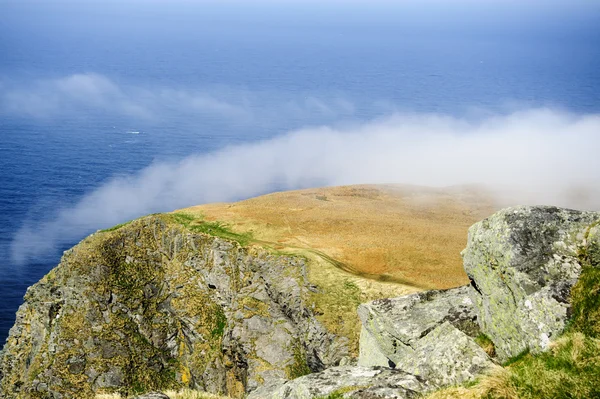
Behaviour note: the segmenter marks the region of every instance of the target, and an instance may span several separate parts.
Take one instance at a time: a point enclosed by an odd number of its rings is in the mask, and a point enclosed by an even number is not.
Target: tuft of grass
[[[295,342],[293,346],[293,363],[288,366],[286,370],[287,375],[289,379],[294,379],[311,373],[312,371],[308,365],[306,358],[301,346],[301,342]]]
[[[492,358],[496,356],[495,347],[493,342],[486,334],[482,333],[481,333],[475,338],[475,342]]]
[[[109,232],[117,230],[131,223],[133,221],[129,221],[119,224],[116,225],[109,228],[100,230],[101,233]]]
[[[519,399],[518,394],[512,386],[508,383],[510,376],[508,369],[498,366],[492,369],[484,376],[474,382],[470,382],[462,386],[458,386],[448,387],[425,395],[427,399],[476,399],[483,398],[490,399],[494,398],[511,399]]]
[[[530,352],[529,347],[518,354],[512,357],[505,361],[502,365],[505,367],[507,367],[513,364],[517,363],[521,361],[527,356],[531,353]]]
[[[213,329],[211,331],[211,336],[214,337],[222,337],[224,333],[225,328],[227,324],[227,319],[223,311],[220,307],[218,307],[215,312],[215,325]]]
[[[317,399],[343,399],[343,397],[344,393],[342,392],[337,391],[325,396],[324,396],[316,398]]]

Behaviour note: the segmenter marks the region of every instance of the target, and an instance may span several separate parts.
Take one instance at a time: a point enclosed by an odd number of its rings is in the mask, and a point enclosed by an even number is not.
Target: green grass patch
[[[600,268],[596,263],[597,242],[593,239],[587,247],[579,250],[579,259],[583,266],[581,274],[578,281],[572,289],[571,294],[571,299],[573,315],[570,321],[570,330],[581,332],[588,336],[596,338],[600,338]],[[589,235],[586,235],[586,239],[590,239]]]
[[[600,338],[600,268],[587,266],[577,283],[572,290],[572,305],[573,315],[571,321],[571,328],[572,330],[581,332],[588,336],[596,338]]]
[[[225,328],[227,324],[227,319],[222,309],[220,307],[216,310],[215,315],[215,319],[214,321],[215,325],[213,329],[211,331],[211,336],[214,337],[222,337],[224,333]]]
[[[520,362],[528,356],[530,355],[530,352],[529,347],[518,354],[510,358],[502,364],[504,368],[517,363]]]
[[[173,221],[181,225],[194,232],[202,233],[221,238],[237,242],[242,246],[246,246],[253,241],[252,233],[237,233],[232,231],[228,225],[218,221],[211,222],[204,220],[202,216],[197,217],[188,213],[178,212],[169,215]]]
[[[600,341],[576,332],[567,334],[560,338],[550,351],[535,355],[527,354],[511,363],[508,384],[513,386],[519,397],[526,398],[600,398],[600,347]],[[489,397],[500,397],[493,394]]]
[[[294,358],[293,363],[288,366],[286,370],[287,375],[289,379],[293,379],[312,373],[312,371],[308,365],[306,357],[303,350],[302,351],[301,343],[297,341],[294,344],[292,349]]]
[[[119,229],[125,226],[130,224],[133,221],[129,221],[119,224],[116,225],[109,228],[100,230],[102,233],[114,231]]]
[[[467,381],[462,385],[467,388],[473,387],[479,384],[480,382],[480,378],[474,378],[476,379],[469,381]]]
[[[586,237],[587,246],[585,251],[586,259],[590,266],[598,268],[600,267],[600,220],[590,226],[586,233],[585,239]]]
[[[349,338],[349,350],[352,355],[358,355],[359,338],[361,325],[357,312],[357,307],[367,299],[359,287],[352,281],[348,279],[341,281],[328,281],[323,283],[319,292],[310,294],[311,300],[316,311],[318,320],[331,332],[337,335]]]
[[[197,218],[192,215],[185,213],[182,212],[172,213],[171,215],[175,221],[183,225],[187,226],[191,223],[197,220]]]

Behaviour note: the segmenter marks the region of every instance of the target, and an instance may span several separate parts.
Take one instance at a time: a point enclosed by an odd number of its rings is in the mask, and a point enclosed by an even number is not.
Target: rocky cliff
[[[3,398],[92,398],[96,392],[120,392],[126,394],[151,390],[187,386],[237,397],[260,386],[287,380],[337,364],[347,353],[347,339],[330,334],[317,320],[310,299],[311,292],[319,289],[307,280],[305,259],[297,257],[279,256],[257,249],[242,248],[235,240],[235,236],[225,239],[189,230],[176,214],[147,217],[111,231],[96,233],[65,253],[60,264],[39,282],[28,290],[4,349],[1,361],[2,378],[0,388]]]
[[[184,386],[241,397],[283,399],[308,399],[326,396],[369,399],[411,398],[446,386],[471,382],[500,362],[526,351],[544,352],[569,324],[592,337],[600,337],[600,285],[600,213],[575,211],[550,207],[518,207],[505,209],[471,227],[467,247],[463,252],[464,266],[472,284],[448,290],[436,290],[369,302],[357,307],[362,324],[358,365],[337,365],[348,356],[348,339],[331,333],[319,321],[312,295],[321,289],[308,280],[306,260],[239,246],[244,237],[215,229],[212,236],[190,229],[183,215],[150,216],[114,230],[93,235],[65,254],[59,266],[28,291],[2,355],[0,391],[6,398],[87,398],[100,391],[129,393]],[[586,361],[594,376],[600,368]]]

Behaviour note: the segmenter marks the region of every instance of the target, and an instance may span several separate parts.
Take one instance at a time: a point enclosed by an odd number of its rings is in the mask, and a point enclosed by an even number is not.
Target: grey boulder
[[[570,314],[570,291],[581,273],[580,253],[586,250],[593,263],[598,261],[598,224],[600,213],[578,211],[545,206],[535,207],[522,206],[505,209],[475,224],[469,229],[468,244],[463,253],[464,267],[473,288],[470,292],[482,331],[493,341],[499,358],[505,360],[528,349],[535,353],[547,349],[550,341],[563,331]]]
[[[457,384],[470,380],[493,364],[490,358],[472,338],[480,333],[468,286],[442,291],[429,291],[396,298],[378,300],[360,305],[358,312],[363,325],[360,340],[359,366],[382,366],[396,368],[412,374],[422,376],[435,385]]]
[[[261,389],[250,394],[247,399],[309,399],[323,397],[333,394],[343,394],[343,398],[370,399],[396,399],[413,398],[431,389],[431,385],[419,377],[400,370],[381,368],[376,367],[372,368],[356,366],[340,366],[327,369],[321,372],[304,376],[288,382],[271,390]]]

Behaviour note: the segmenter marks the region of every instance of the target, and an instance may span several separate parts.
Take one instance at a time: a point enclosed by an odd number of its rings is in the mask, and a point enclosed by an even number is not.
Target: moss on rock
[[[600,213],[539,206],[507,208],[477,223],[470,228],[467,248],[463,251],[464,267],[472,283],[471,295],[478,312],[478,321],[483,331],[494,342],[497,356],[504,361],[528,348],[534,353],[548,349],[548,344],[564,330],[572,310],[569,299],[572,286],[576,283],[582,270],[579,252],[582,245],[586,245],[585,233],[600,220]]]
[[[64,255],[60,264],[28,291],[0,360],[3,377],[0,383],[0,396],[9,399],[57,397],[87,399],[98,393],[117,393],[127,395],[154,390],[177,389],[188,387],[240,396],[248,389],[251,379],[255,385],[284,374],[296,355],[288,350],[277,352],[281,341],[298,342],[304,358],[319,357],[311,363],[323,366],[345,355],[344,347],[318,323],[305,304],[308,282],[305,278],[305,263],[293,257],[271,255],[264,251],[240,247],[244,237],[232,237],[223,226],[205,225],[182,215],[154,215],[91,235]],[[254,366],[266,363],[260,356],[271,356],[267,374]],[[277,335],[266,336],[264,331],[277,330]],[[257,337],[261,337],[261,351],[257,351]],[[250,307],[248,314],[235,312]]]

